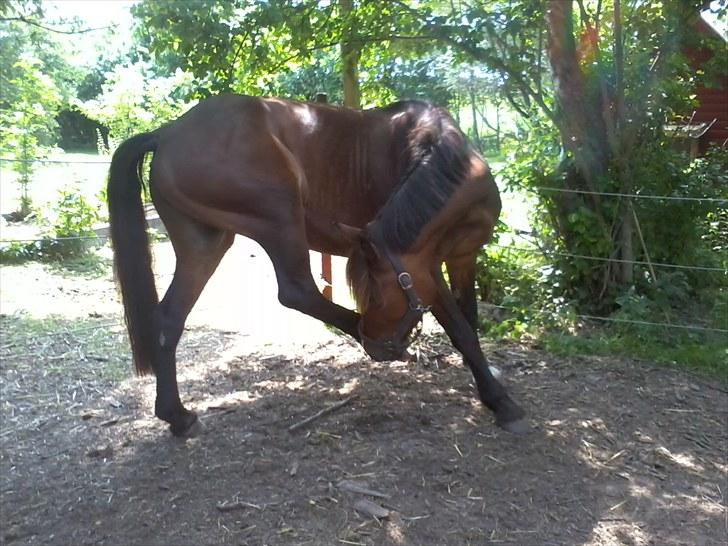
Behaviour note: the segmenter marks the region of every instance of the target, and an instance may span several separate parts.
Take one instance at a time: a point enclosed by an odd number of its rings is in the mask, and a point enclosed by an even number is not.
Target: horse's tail
[[[146,222],[141,195],[143,183],[142,176],[145,154],[157,149],[156,133],[144,133],[128,139],[119,146],[112,158],[107,189],[110,223],[110,233],[114,254],[115,275],[121,292],[136,372],[140,375],[151,373],[154,348],[154,311],[158,299],[152,267],[152,257],[146,229]]]

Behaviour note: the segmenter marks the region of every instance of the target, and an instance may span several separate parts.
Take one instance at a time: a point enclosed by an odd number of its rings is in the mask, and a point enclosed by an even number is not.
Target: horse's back
[[[403,101],[383,108],[363,111],[322,104],[235,95],[222,95],[207,99],[159,131],[159,142],[153,163],[153,186],[205,221],[223,223],[233,215],[239,223],[243,219],[276,218],[283,213],[305,218],[310,241],[315,246],[317,240],[330,249],[344,248],[344,242],[330,239],[336,235],[331,227],[337,222],[362,227],[374,218],[401,183],[413,161],[412,155],[417,139],[437,138],[442,130],[454,130],[467,142],[447,112],[420,101]],[[228,221],[223,227],[240,230]]]

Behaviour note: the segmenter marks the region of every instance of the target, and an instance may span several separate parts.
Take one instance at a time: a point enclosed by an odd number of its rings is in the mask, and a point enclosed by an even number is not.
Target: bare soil
[[[180,349],[180,378],[184,401],[200,415],[204,433],[188,440],[173,439],[162,422],[153,417],[154,379],[133,378],[118,314],[95,311],[99,299],[115,301],[112,282],[77,280],[73,317],[54,319],[52,334],[38,332],[40,322],[17,312],[0,317],[2,368],[0,447],[0,545],[344,545],[660,545],[722,545],[728,537],[726,498],[728,491],[728,397],[725,384],[643,362],[584,357],[563,360],[522,344],[483,344],[490,362],[503,370],[505,384],[528,412],[535,428],[531,434],[515,437],[496,428],[489,412],[476,400],[470,374],[445,339],[435,331],[420,341],[418,362],[372,363],[356,345],[332,335],[296,342],[196,326],[187,331]],[[22,285],[32,270],[34,296],[74,290],[73,281],[45,270],[4,268],[3,291]],[[349,402],[292,431],[289,427],[351,396]]]

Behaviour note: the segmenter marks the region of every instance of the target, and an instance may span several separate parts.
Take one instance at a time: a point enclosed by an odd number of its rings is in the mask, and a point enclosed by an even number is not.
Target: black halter
[[[405,270],[398,256],[391,254],[386,248],[384,251],[397,276],[397,280],[408,301],[408,309],[400,319],[393,337],[381,339],[369,338],[363,334],[360,321],[358,331],[362,342],[373,348],[382,350],[386,354],[403,353],[409,345],[418,338],[421,332],[423,314],[431,309],[422,303],[415,290],[410,273]],[[409,334],[415,329],[414,335]]]

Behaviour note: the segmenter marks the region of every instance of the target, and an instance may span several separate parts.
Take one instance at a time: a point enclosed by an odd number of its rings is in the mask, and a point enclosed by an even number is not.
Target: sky
[[[76,52],[76,63],[81,64],[93,64],[102,50],[108,48],[110,38],[112,46],[119,49],[130,43],[131,37],[132,20],[130,8],[136,2],[131,0],[45,0],[43,3],[48,21],[57,20],[62,17],[67,18],[78,17],[83,23],[83,28],[99,28],[114,26],[116,30],[110,35],[104,30],[66,37],[66,42],[70,50]],[[61,28],[66,28],[63,24],[49,25]]]
[[[128,9],[136,2],[132,0],[45,0],[44,4],[49,15],[57,15],[69,17],[77,16],[88,22],[90,27],[100,27],[117,23],[121,25],[130,25],[132,19]]]

